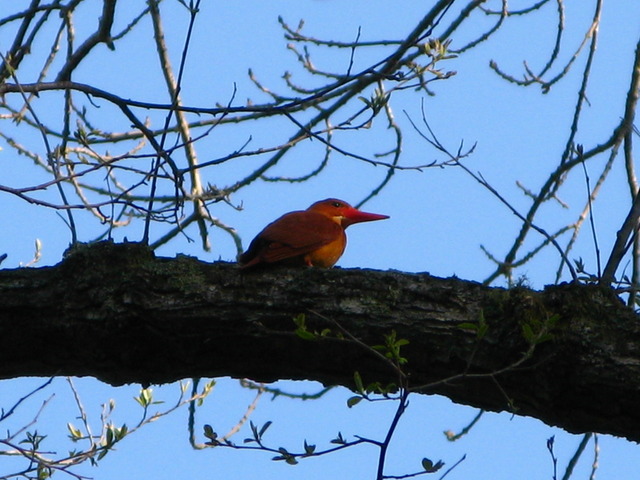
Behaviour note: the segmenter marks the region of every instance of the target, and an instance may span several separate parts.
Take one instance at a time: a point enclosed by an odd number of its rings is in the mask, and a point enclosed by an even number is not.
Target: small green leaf
[[[475,332],[478,339],[481,340],[486,334],[488,330],[488,325],[485,319],[483,310],[480,310],[479,315],[478,322],[464,322],[458,325],[459,328]]]
[[[209,439],[212,440],[216,440],[217,436],[216,432],[213,429],[210,424],[205,424],[203,428],[204,430],[204,436]]]
[[[535,339],[535,338],[531,325],[525,322],[522,326],[523,333],[525,340],[529,343],[534,343]]]
[[[295,332],[298,337],[304,340],[314,340],[317,338],[315,334],[306,330],[302,330],[298,329]]]
[[[368,106],[366,107],[372,108],[373,105],[371,101],[368,99],[362,96],[359,96],[358,99],[365,103]]]
[[[203,388],[201,395],[201,396],[202,397],[197,400],[197,406],[201,406],[204,402],[205,397],[209,395],[213,389],[216,384],[216,380],[210,380],[212,381],[206,383]]]
[[[305,314],[300,314],[293,318],[294,323],[297,327],[295,331],[296,335],[301,338],[305,340],[315,340],[317,336],[312,332],[307,329],[306,322],[306,318]]]
[[[469,330],[477,332],[479,328],[478,324],[469,322],[465,322],[460,324],[459,323],[458,327],[465,330]]]
[[[304,444],[304,449],[306,454],[308,455],[312,455],[314,452],[316,448],[316,445],[309,445],[305,439]]]
[[[153,396],[152,389],[141,389],[139,396],[134,398],[138,404],[139,404],[144,408],[146,408],[153,403]]]
[[[280,447],[279,446],[278,451],[282,454],[271,459],[275,461],[279,461],[283,460],[288,464],[292,465],[296,465],[298,462],[296,459],[294,455],[290,454],[284,447]]]
[[[361,394],[364,393],[364,388],[363,384],[362,379],[358,371],[354,371],[354,382],[356,387],[356,391]]]
[[[434,464],[432,461],[427,458],[423,458],[422,461],[422,466],[427,473],[433,473],[437,471],[442,468],[444,464],[441,460]]]
[[[113,425],[109,425],[107,428],[106,432],[105,445],[108,446],[112,445],[114,440]]]
[[[259,432],[259,438],[261,439],[263,435],[270,426],[272,423],[272,421],[267,421],[262,427]]]
[[[559,314],[555,314],[548,318],[547,323],[547,327],[550,329],[555,327],[558,323],[560,319],[560,315]]]
[[[119,441],[125,437],[128,433],[128,427],[125,425],[127,424],[123,424],[121,428],[117,429],[116,430],[116,441]]]
[[[42,463],[38,463],[37,472],[37,476],[38,480],[45,480],[51,477],[51,468]]]
[[[73,441],[77,441],[77,440],[82,438],[82,434],[73,424],[69,423],[68,422],[67,427],[70,433],[70,436]]]
[[[348,399],[347,404],[348,407],[351,408],[361,402],[363,398],[362,396],[353,396]]]
[[[380,393],[382,388],[380,382],[373,382],[369,384],[368,384],[365,390],[366,393]]]
[[[538,344],[549,341],[553,339],[553,335],[549,334],[550,333],[547,333],[540,335],[536,341],[537,345]]]
[[[386,395],[392,392],[394,392],[398,390],[398,388],[396,384],[394,383],[390,383],[385,386],[386,387],[381,388],[381,393],[385,394]]]
[[[297,327],[300,329],[306,330],[306,318],[305,314],[300,313],[302,314],[300,314],[293,318],[293,320]]]
[[[478,339],[480,339],[484,338],[484,337],[488,331],[489,326],[485,323],[480,323],[480,325],[478,329],[477,334]]]

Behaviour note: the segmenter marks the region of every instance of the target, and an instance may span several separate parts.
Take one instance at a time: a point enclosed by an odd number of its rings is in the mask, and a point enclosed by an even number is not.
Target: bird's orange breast
[[[346,236],[343,230],[337,239],[309,253],[305,257],[305,263],[310,266],[325,268],[330,268],[335,264],[344,252],[346,245]]]

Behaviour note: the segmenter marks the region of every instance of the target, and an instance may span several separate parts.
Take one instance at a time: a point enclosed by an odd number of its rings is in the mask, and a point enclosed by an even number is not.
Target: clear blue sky
[[[482,175],[523,213],[530,203],[514,183],[518,181],[536,192],[559,159],[567,137],[586,55],[579,57],[573,70],[545,96],[535,87],[522,89],[498,79],[488,66],[491,59],[518,78],[525,59],[538,71],[553,46],[556,7],[550,4],[532,17],[512,18],[493,39],[441,67],[458,72],[452,79],[431,84],[436,96],[424,98],[412,91],[398,93],[393,102],[396,119],[405,130],[402,165],[420,165],[444,158],[412,132],[403,111],[419,123],[421,99],[432,127],[446,146],[455,151],[461,141],[478,147],[465,164]],[[246,78],[249,66],[263,84],[276,91],[284,91],[283,72],[291,70],[297,83],[314,82],[297,68],[276,19],[280,14],[292,27],[303,17],[306,22],[303,32],[319,38],[352,41],[361,26],[361,40],[401,39],[427,10],[420,1],[321,0],[252,2],[203,2],[188,60],[182,93],[185,105],[206,106],[227,102],[237,84],[236,105],[267,100]],[[349,245],[338,265],[430,273],[481,281],[494,267],[479,248],[481,244],[498,257],[505,254],[519,229],[519,222],[499,201],[458,168],[399,171],[389,186],[363,209],[392,216],[389,220],[350,227]],[[555,434],[560,473],[581,439],[531,419],[487,413],[471,434],[452,445],[441,432],[463,428],[475,415],[475,410],[438,397],[414,396],[393,444],[387,474],[398,475],[418,470],[421,458],[441,459],[450,467],[466,453],[467,458],[448,479],[550,479],[553,471],[545,440]],[[374,475],[376,452],[370,447],[359,447],[331,457],[307,460],[294,467],[270,461],[267,453],[222,450],[192,451],[187,442],[185,408],[129,437],[96,468],[80,470],[96,479],[129,478],[230,478],[297,479],[334,478],[369,479]],[[212,213],[239,232],[245,245],[267,223],[289,210],[303,209],[316,200],[334,196],[357,204],[383,178],[385,171],[336,154],[324,174],[305,184],[257,183],[231,199],[245,208],[241,213],[220,204]],[[605,141],[621,115],[635,43],[640,33],[640,2],[605,6],[586,109],[577,140],[588,148]],[[321,447],[341,431],[346,437],[382,435],[393,414],[389,405],[379,404],[346,408],[347,390],[335,389],[318,403],[263,398],[252,418],[255,423],[274,422],[267,437],[276,446],[300,448],[304,439]],[[96,85],[124,97],[166,103],[166,95],[157,62],[149,24],[118,44],[116,51],[92,55],[74,79]],[[31,260],[35,239],[43,241],[41,266],[56,264],[70,241],[66,227],[54,211],[31,206],[7,194],[0,194],[0,222],[3,226],[0,253],[10,254],[3,267],[16,267]],[[276,122],[217,129],[196,145],[202,163],[240,147],[252,135],[252,149],[286,141],[292,126]],[[601,252],[608,253],[629,201],[622,165],[618,163],[594,210]],[[222,380],[202,409],[198,420],[223,433],[241,417],[253,397],[231,380]],[[132,398],[139,391],[136,386],[113,389],[90,379],[77,379],[83,401],[97,428],[101,403],[117,397],[116,422],[135,424],[140,412]],[[640,470],[638,446],[604,435],[599,437],[599,479],[633,479]],[[80,423],[65,379],[57,379],[47,392],[56,393],[42,413],[37,428],[53,437],[65,437],[67,422]],[[569,208],[548,204],[536,222],[550,232],[575,219],[585,203],[585,178],[571,177],[559,195]],[[198,241],[190,243],[181,238],[158,250],[158,255],[190,254],[207,261],[235,259],[234,244],[221,230],[212,234],[213,252],[203,252]],[[591,2],[565,4],[566,31],[557,72],[581,41],[592,14]],[[369,156],[392,146],[392,134],[381,121],[369,131],[335,137],[341,147]],[[17,187],[48,179],[0,141],[0,175]],[[294,150],[272,174],[289,175],[311,171],[322,157],[323,146],[312,142]],[[526,276],[536,289],[553,282],[558,263],[557,254],[550,249],[516,273]],[[163,6],[167,37],[176,66],[188,16],[172,1]],[[250,159],[203,172],[203,181],[223,187],[259,164]],[[343,73],[349,64],[349,52],[312,50],[312,59],[318,67]],[[35,379],[0,382],[0,403],[5,407],[28,391]],[[584,234],[570,258],[582,257],[591,271],[596,271],[592,236]],[[489,19],[479,16],[453,38],[452,48],[465,44],[488,24]],[[43,119],[59,120],[57,105],[46,93],[35,105]],[[89,241],[103,230],[86,215],[80,215],[80,240]],[[354,71],[381,57],[379,48],[356,55]],[[317,384],[283,382],[281,388],[312,393],[320,388]],[[30,420],[47,394],[24,405],[20,418]],[[585,454],[573,478],[588,478],[592,454]],[[141,227],[136,226],[114,233],[117,240],[140,238]],[[170,403],[179,390],[176,385],[156,388],[158,396]],[[94,28],[93,12],[87,12],[88,23],[75,25],[79,40]],[[117,26],[123,27],[143,2],[130,2],[131,11],[117,18]],[[606,161],[600,158],[587,166],[593,182]],[[0,49],[5,50],[10,32],[0,31]],[[103,105],[94,115],[114,115],[114,111]],[[74,447],[59,443],[47,445],[61,452]],[[32,82],[27,69],[20,72],[22,82]],[[160,237],[165,227],[156,225],[151,233]],[[533,235],[526,245],[534,246],[541,240]],[[233,439],[239,443],[247,435],[243,431]],[[150,113],[157,127],[163,118]],[[24,140],[38,146],[39,137]],[[120,120],[117,128],[128,129],[127,123]]]

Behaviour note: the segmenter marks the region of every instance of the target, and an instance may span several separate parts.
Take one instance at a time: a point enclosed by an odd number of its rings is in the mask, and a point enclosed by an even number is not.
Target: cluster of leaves
[[[132,398],[143,409],[141,417],[131,429],[124,423],[117,425],[110,419],[116,408],[116,403],[112,398],[102,405],[102,412],[97,423],[99,433],[95,433],[96,427],[87,414],[72,380],[68,377],[67,382],[76,401],[76,406],[81,425],[77,426],[71,422],[67,423],[68,437],[74,445],[81,445],[81,448],[74,448],[65,455],[58,455],[54,452],[45,450],[44,445],[49,436],[40,434],[37,430],[30,431],[29,426],[37,421],[38,416],[47,406],[52,397],[45,402],[33,421],[13,432],[7,431],[7,435],[0,439],[0,455],[24,459],[26,466],[12,473],[2,472],[2,478],[21,478],[37,480],[45,480],[58,471],[63,472],[79,480],[86,478],[75,470],[86,461],[95,466],[121,442],[148,424],[168,415],[187,404],[203,401],[212,390],[212,382],[208,383],[202,391],[190,397],[186,397],[187,383],[180,382],[180,394],[175,404],[161,411],[149,412],[150,407],[164,404],[164,401],[155,400],[152,389],[148,388],[141,389],[139,395]],[[50,379],[20,399],[8,411],[0,413],[0,423],[9,419],[28,398],[50,386],[54,379]]]
[[[273,461],[283,461],[288,464],[295,465],[303,458],[323,456],[343,449],[365,444],[373,445],[379,448],[378,472],[376,477],[380,480],[387,478],[404,478],[438,472],[445,464],[441,461],[434,462],[424,457],[421,462],[422,470],[399,477],[384,475],[384,467],[388,449],[395,429],[408,404],[409,391],[406,384],[406,376],[401,374],[399,382],[383,385],[375,380],[365,386],[360,373],[354,372],[354,382],[356,395],[348,398],[346,403],[348,408],[354,407],[364,400],[368,402],[393,401],[398,404],[395,416],[384,439],[377,440],[356,435],[353,439],[346,439],[341,432],[334,438],[329,441],[329,446],[324,449],[318,449],[316,444],[303,440],[302,449],[297,451],[283,446],[271,446],[265,442],[265,434],[272,425],[272,421],[268,421],[259,426],[250,421],[251,436],[244,439],[243,445],[234,444],[228,437],[221,438],[210,424],[204,424],[203,433],[208,447],[225,447],[244,450],[256,450],[271,453]],[[398,337],[397,332],[393,331],[383,337],[384,343],[368,347],[360,341],[356,342],[402,373],[401,367],[409,362],[401,351],[402,347],[408,344],[408,340]],[[318,331],[309,329],[306,320],[306,315],[300,314],[293,318],[296,336],[308,341],[321,341],[327,338],[338,338],[352,343],[355,339],[342,328],[337,332],[327,328]]]

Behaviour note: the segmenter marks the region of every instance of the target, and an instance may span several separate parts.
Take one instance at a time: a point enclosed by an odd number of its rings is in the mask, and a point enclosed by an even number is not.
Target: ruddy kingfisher
[[[284,264],[330,268],[336,263],[345,250],[347,240],[345,230],[351,224],[386,219],[390,216],[364,212],[353,207],[346,202],[335,198],[329,198],[312,204],[307,210],[287,213],[265,227],[252,241],[247,251],[239,256],[239,263],[244,268],[265,264]]]

